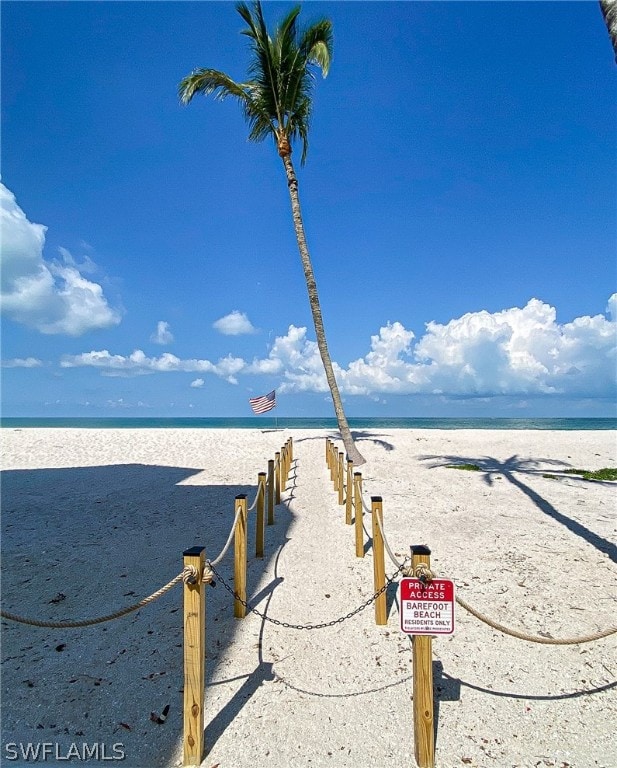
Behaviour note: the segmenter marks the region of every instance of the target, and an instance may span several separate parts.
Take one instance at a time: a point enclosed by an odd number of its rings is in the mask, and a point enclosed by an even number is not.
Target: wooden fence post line
[[[346,515],[345,521],[347,525],[352,525],[353,486],[353,461],[347,458],[346,473],[346,491],[345,495]]]
[[[354,489],[355,529],[356,557],[364,558],[363,523],[362,487],[362,475],[359,471],[354,474]]]
[[[256,512],[256,557],[262,558],[264,555],[265,521],[264,511],[265,513],[266,482],[266,473],[262,472],[258,474],[258,490]]]
[[[195,567],[198,573],[193,584],[184,583],[183,593],[184,613],[184,651],[183,736],[183,766],[200,766],[204,753],[204,706],[205,684],[205,585],[202,580],[205,562],[205,549],[201,547],[193,547],[183,552],[183,564]]]
[[[413,665],[413,706],[415,757],[419,768],[434,768],[434,716],[433,693],[432,642],[432,637],[428,636],[414,635],[412,639]],[[430,548],[420,545],[411,547],[412,555],[412,567],[414,575],[418,565],[423,564],[430,568]]]
[[[244,618],[246,614],[246,607],[239,600],[246,601],[247,544],[247,499],[246,494],[241,494],[235,497],[235,504],[234,515],[240,507],[240,513],[236,524],[234,538],[234,588],[235,594],[239,597],[234,600],[234,616],[237,618]]]
[[[274,460],[269,460],[268,463],[267,490],[268,490],[267,497],[267,524],[270,525],[274,524]]]
[[[377,521],[377,516],[379,516],[379,522],[383,523],[382,502],[382,497],[371,497],[372,507],[372,526],[373,548],[374,578],[374,591],[376,593],[385,586],[385,566],[384,543],[382,533]],[[375,621],[377,625],[383,625],[387,624],[387,609],[386,594],[385,589],[375,601]]]

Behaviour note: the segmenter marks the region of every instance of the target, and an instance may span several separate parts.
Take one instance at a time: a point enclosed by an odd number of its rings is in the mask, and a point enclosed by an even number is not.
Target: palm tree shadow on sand
[[[379,433],[370,432],[365,430],[359,431],[354,431],[351,432],[354,442],[370,441],[376,445],[381,447],[386,451],[393,451],[396,447],[391,443],[383,439]],[[298,443],[310,440],[324,440],[324,435],[315,436],[300,438],[295,438],[294,442]],[[330,430],[325,436],[332,440],[340,440],[341,436],[339,430]]]
[[[484,483],[492,487],[497,476],[504,477],[522,492],[545,514],[566,527],[571,532],[607,555],[612,562],[617,562],[617,545],[597,534],[584,525],[562,513],[536,491],[520,479],[517,475],[525,475],[532,477],[546,474],[548,466],[553,467],[550,475],[567,477],[573,479],[572,475],[565,475],[564,470],[564,462],[550,459],[524,459],[515,454],[503,461],[490,457],[474,457],[455,455],[425,455],[418,458],[425,461],[432,461],[431,468],[464,465],[474,465],[479,468],[477,474],[481,474]],[[614,484],[601,482],[605,486]]]

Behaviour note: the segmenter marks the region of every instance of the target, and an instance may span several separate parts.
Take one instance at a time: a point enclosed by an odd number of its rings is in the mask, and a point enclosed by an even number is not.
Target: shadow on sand
[[[370,432],[365,430],[361,431],[356,431],[352,430],[351,432],[354,442],[360,442],[364,441],[371,442],[387,451],[393,451],[396,447],[391,443],[381,438],[384,437],[378,433]],[[294,438],[294,442],[298,443],[301,442],[315,440],[323,440],[327,437],[332,440],[341,440],[340,432],[337,430],[328,430],[325,435],[310,436],[299,438]]]
[[[2,472],[2,605],[5,610],[36,619],[61,622],[104,615],[134,603],[158,589],[183,570],[182,551],[193,546],[206,546],[206,557],[214,558],[221,551],[233,522],[235,496],[245,493],[251,505],[257,486],[196,484],[196,469],[146,465],[115,465],[58,469],[14,470]],[[126,768],[153,768],[170,764],[182,739],[183,627],[181,584],[154,602],[122,618],[83,629],[37,628],[2,619],[3,742],[54,742],[65,756],[72,743],[106,744],[108,757],[114,744],[122,743]],[[292,515],[285,503],[275,507],[275,524],[266,528],[264,559],[254,558],[255,514],[249,513],[247,592],[250,602],[268,601],[281,579],[275,578],[255,595],[265,567],[284,544]],[[221,586],[207,590],[207,681],[216,678],[218,661],[234,638],[239,623],[233,616],[233,599]],[[207,726],[207,744],[210,748],[255,690],[271,673],[262,661],[254,673]],[[233,582],[233,549],[217,568],[229,584]],[[169,705],[169,715],[163,724],[151,718]]]
[[[472,474],[481,476],[484,483],[492,486],[497,476],[503,477],[528,497],[539,510],[567,528],[571,532],[608,556],[612,562],[617,562],[617,545],[597,534],[584,525],[562,513],[536,491],[520,479],[520,476],[537,477],[547,473],[547,467],[551,466],[550,475],[557,475],[561,467],[561,474],[571,480],[576,480],[575,476],[563,474],[564,462],[547,459],[522,459],[516,454],[503,461],[490,457],[484,457],[452,455],[421,455],[420,460],[432,461],[431,468],[465,464],[475,465],[480,469]],[[603,486],[615,485],[614,483],[597,481]]]

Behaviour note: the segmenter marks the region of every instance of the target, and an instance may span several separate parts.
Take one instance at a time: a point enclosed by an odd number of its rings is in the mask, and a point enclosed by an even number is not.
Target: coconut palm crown
[[[327,344],[315,278],[306,240],[298,192],[298,182],[291,158],[293,142],[300,141],[302,145],[301,164],[306,160],[315,70],[320,69],[324,78],[328,73],[332,56],[332,25],[328,19],[319,20],[301,31],[298,26],[299,6],[293,8],[279,24],[273,36],[268,33],[260,2],[255,2],[251,8],[241,1],[235,8],[248,26],[242,33],[250,39],[252,53],[247,82],[237,82],[219,70],[198,68],[180,82],[179,91],[180,100],[187,105],[196,94],[211,95],[218,99],[233,97],[240,103],[249,127],[249,140],[259,142],[272,135],[284,165],[290,197],[296,238],[304,272],[317,341],[340,432],[348,458],[356,465],[364,464],[364,460],[354,443],[345,415]]]
[[[273,40],[268,33],[260,2],[255,2],[253,11],[244,3],[238,3],[235,8],[249,26],[242,33],[250,38],[254,56],[249,67],[250,80],[240,84],[219,70],[199,68],[182,80],[178,89],[182,103],[189,103],[195,94],[213,95],[220,100],[234,96],[240,103],[250,128],[249,141],[262,141],[269,136],[275,137],[280,156],[291,154],[291,145],[296,138],[302,141],[302,165],[306,160],[314,78],[314,68],[319,66],[324,77],[328,74],[332,53],[332,26],[329,20],[320,20],[301,32],[298,28],[299,5],[292,9],[278,26]]]

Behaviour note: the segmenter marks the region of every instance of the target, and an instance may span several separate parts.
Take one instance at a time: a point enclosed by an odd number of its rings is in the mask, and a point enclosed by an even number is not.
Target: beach
[[[343,448],[335,432],[323,429],[31,429],[2,429],[2,608],[23,616],[58,622],[110,614],[151,594],[182,571],[182,552],[201,545],[210,559],[220,554],[233,521],[236,495],[255,498],[258,476],[291,436],[295,458],[272,525],[266,529],[264,558],[255,558],[255,511],[249,513],[247,601],[270,619],[301,625],[337,622],[323,629],[291,629],[252,613],[235,620],[232,597],[221,582],[207,589],[205,735],[207,768],[371,768],[414,765],[411,639],[400,630],[396,589],[387,589],[388,624],[375,624],[370,515],[365,517],[365,557],[355,557],[354,527],[347,525],[325,462],[326,436]],[[617,466],[617,444],[615,431],[385,429],[357,430],[364,498],[382,497],[385,534],[397,562],[409,555],[411,545],[428,545],[434,574],[456,581],[458,595],[492,620],[531,635],[556,639],[588,636],[617,624],[617,483],[585,480],[564,470]],[[182,584],[156,601],[122,618],[83,629],[38,628],[2,619],[2,762],[28,765],[17,753],[28,745],[53,744],[59,766],[74,745],[97,746],[98,763],[114,759],[131,768],[169,768],[182,764],[183,639]],[[617,635],[574,645],[537,644],[498,632],[457,606],[454,633],[433,640],[436,727],[435,764],[440,768],[470,765],[479,768],[616,768],[617,759]],[[233,549],[217,567],[223,580],[233,585]],[[386,574],[397,569],[387,556]]]

